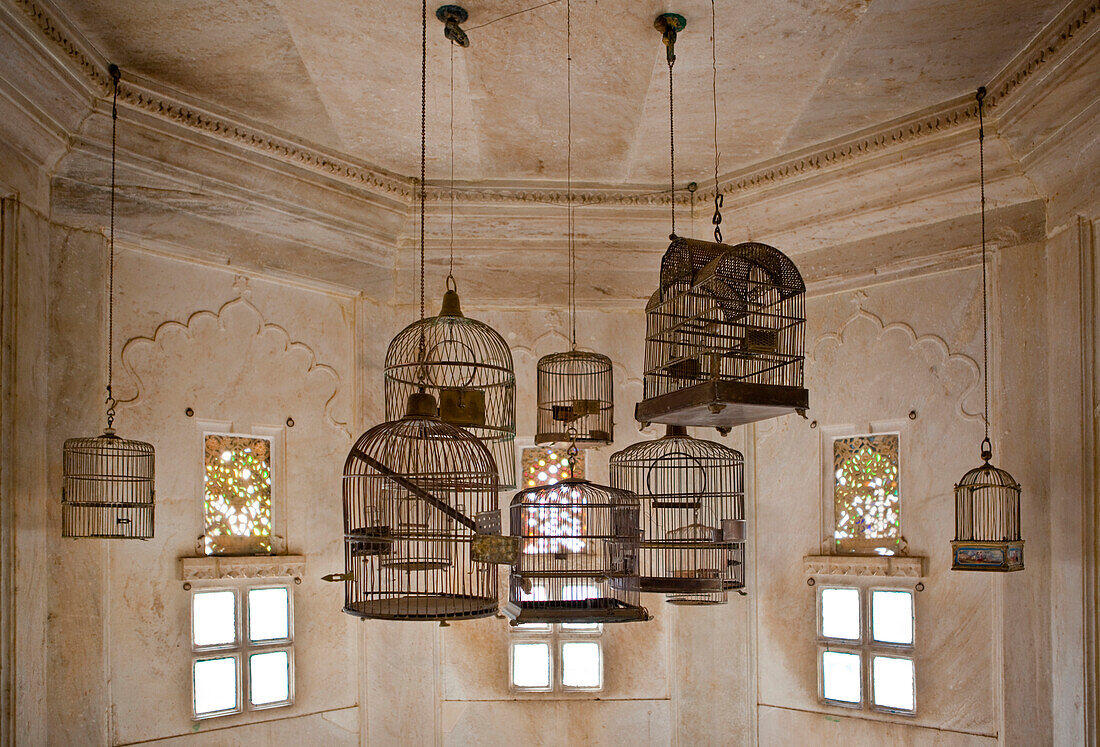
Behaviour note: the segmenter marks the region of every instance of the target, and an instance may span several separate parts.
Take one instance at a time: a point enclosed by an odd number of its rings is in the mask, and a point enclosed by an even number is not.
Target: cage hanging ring
[[[448,273],[446,280],[446,286],[447,290],[457,292],[457,285],[456,280],[452,273]]]

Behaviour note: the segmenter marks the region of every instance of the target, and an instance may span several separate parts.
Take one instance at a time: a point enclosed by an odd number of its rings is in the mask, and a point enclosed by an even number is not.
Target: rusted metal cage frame
[[[504,338],[486,323],[462,315],[456,291],[448,290],[439,315],[416,321],[402,329],[390,342],[384,363],[384,392],[387,420],[397,420],[403,415],[409,395],[424,390],[441,402],[446,390],[475,389],[484,393],[484,422],[478,425],[460,425],[484,443],[490,450],[498,469],[498,484],[503,491],[517,486],[515,439],[515,375],[511,352]],[[473,360],[458,360],[451,357],[433,360],[431,351],[452,343],[469,350]],[[471,375],[460,385],[453,372],[468,369]]]
[[[521,550],[517,561],[511,568],[508,602],[503,609],[514,625],[532,623],[617,623],[649,620],[649,613],[640,603],[640,594],[635,583],[615,583],[636,574],[637,561],[639,501],[629,492],[573,478],[550,485],[535,486],[518,492],[510,503],[511,534],[519,540]],[[559,511],[574,509],[584,511],[581,531],[557,535],[528,533],[527,513],[551,507]],[[584,541],[584,552],[553,550],[526,552],[525,543],[532,540]],[[565,589],[579,586],[594,588],[598,596],[567,600]],[[536,584],[547,590],[546,599],[524,599]],[[568,491],[568,502],[560,502],[562,491]]]
[[[661,283],[647,305],[647,335],[645,361],[644,398],[649,399],[683,389],[706,380],[727,380],[802,388],[803,381],[805,306],[805,284],[793,263],[776,248],[756,242],[729,245],[675,237],[662,260]],[[768,360],[770,365],[745,372],[727,371],[724,365],[704,376],[703,359],[711,355],[737,361]],[[751,351],[748,341],[748,330],[776,333],[776,351],[769,353]],[[678,375],[668,372],[671,367],[690,361],[697,362],[697,371]],[[751,301],[750,296],[771,293],[777,297],[762,305]],[[733,265],[744,275],[740,279],[722,272],[723,265]],[[688,354],[670,354],[666,348],[688,344]],[[683,339],[688,326],[699,326],[698,332],[688,333],[707,340]],[[754,317],[772,323],[765,325],[747,323]],[[782,340],[782,333],[790,331],[789,340]],[[740,292],[730,286],[740,282]],[[740,336],[730,330],[742,328]]]
[[[1024,570],[1023,549],[1024,541],[1021,537],[1021,487],[1008,472],[992,465],[987,459],[982,465],[967,472],[954,488],[955,518],[955,537],[952,543],[952,570],[1013,571]],[[966,562],[959,552],[988,553],[988,561]]]
[[[542,356],[537,364],[537,410],[535,444],[573,443],[597,445],[611,444],[614,439],[614,382],[613,363],[608,356],[595,352],[571,350]],[[573,417],[560,414],[578,402],[597,403],[597,411]],[[569,370],[574,367],[585,367],[585,370]]]
[[[365,432],[351,449],[344,466],[343,493],[345,572],[345,613],[371,619],[447,621],[495,615],[498,607],[497,565],[472,560],[470,546],[475,534],[476,514],[498,510],[497,467],[485,444],[464,429],[445,423],[434,416],[435,402],[429,394],[419,394],[419,406],[410,405],[409,414],[400,420],[385,422]],[[415,511],[414,517],[430,516],[438,524],[411,524],[399,521],[401,511]],[[386,556],[403,551],[415,564],[383,560]],[[448,494],[462,495],[463,501],[448,500]]]
[[[684,427],[670,426],[664,438],[634,444],[612,455],[609,464],[610,481],[613,486],[630,491],[638,497],[642,504],[638,584],[642,592],[665,593],[670,604],[721,604],[727,601],[726,591],[743,589],[745,585],[745,540],[726,539],[722,534],[724,521],[744,522],[744,458],[740,453],[721,444],[689,436]],[[680,512],[693,511],[695,523],[704,510],[715,520],[711,538],[687,539],[668,538],[666,522],[658,512],[665,510]],[[674,575],[673,560],[684,561],[686,552],[690,563],[715,563],[717,572],[714,578],[699,578]],[[668,481],[653,488],[654,469]],[[676,523],[688,520],[687,516],[671,519]],[[701,474],[703,485],[693,485]],[[700,504],[694,508],[686,503]]]
[[[63,449],[62,507],[62,536],[71,538],[124,539],[151,539],[154,535],[155,503],[155,453],[152,444],[120,438],[109,428],[104,434],[91,438],[72,438],[65,441]]]

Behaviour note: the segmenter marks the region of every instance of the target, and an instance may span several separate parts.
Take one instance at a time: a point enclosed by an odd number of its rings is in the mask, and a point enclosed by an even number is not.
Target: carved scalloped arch
[[[248,299],[246,290],[242,295],[222,305],[217,312],[203,310],[192,313],[185,322],[172,320],[160,324],[151,336],[134,337],[125,343],[120,356],[123,369],[131,376],[134,383],[134,393],[130,396],[120,395],[119,405],[134,406],[140,403],[150,388],[145,379],[150,371],[159,369],[149,363],[155,358],[170,360],[165,349],[184,340],[188,344],[194,344],[203,336],[214,330],[218,336],[230,337],[232,330],[259,338],[268,338],[270,350],[286,355],[300,369],[305,377],[315,381],[328,381],[326,385],[318,385],[318,389],[327,395],[323,405],[323,421],[351,438],[351,434],[346,422],[339,420],[333,413],[334,403],[338,394],[341,381],[340,374],[331,366],[318,362],[316,352],[304,342],[291,340],[289,333],[283,327],[266,321],[258,308]]]

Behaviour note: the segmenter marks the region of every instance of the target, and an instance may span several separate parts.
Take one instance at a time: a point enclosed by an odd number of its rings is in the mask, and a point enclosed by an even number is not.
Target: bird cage
[[[571,442],[590,444],[610,444],[613,440],[613,373],[611,359],[601,353],[571,351],[542,356],[537,365],[537,399],[538,405],[535,442],[539,444]]]
[[[470,548],[478,513],[498,510],[496,465],[484,444],[465,430],[440,420],[434,397],[426,393],[411,394],[404,418],[376,426],[360,436],[345,461],[343,484],[345,547],[345,612],[359,617],[398,620],[448,620],[481,617],[497,613],[497,566],[472,560]]]
[[[513,624],[540,623],[610,623],[649,620],[647,610],[641,606],[638,585],[629,581],[637,576],[639,500],[628,491],[594,484],[582,479],[567,479],[551,485],[533,487],[517,493],[511,502],[510,523],[512,536],[519,540],[518,558],[512,567],[508,604],[503,609]]]
[[[674,237],[661,262],[660,286],[647,305],[647,331],[645,357],[644,398],[636,407],[636,418],[643,423],[658,422],[679,425],[712,426],[725,433],[734,426],[808,409],[808,393],[803,387],[805,285],[794,263],[778,250],[762,243],[751,242],[732,245]]]
[[[683,426],[669,426],[664,438],[632,445],[612,455],[609,467],[611,485],[636,494],[641,503],[641,539],[638,551],[638,586],[642,592],[666,593],[669,602],[681,604],[713,604],[726,602],[726,591],[743,589],[746,531],[744,517],[744,463],[741,453],[717,443],[690,437]]]
[[[991,452],[983,451],[984,464],[966,473],[954,488],[956,521],[955,539],[952,543],[952,570],[1016,571],[1024,569],[1023,550],[1020,528],[1020,486],[1009,473],[990,464]]]
[[[461,310],[459,296],[452,287],[445,294],[439,315],[411,323],[390,342],[385,361],[384,382],[387,421],[400,419],[410,394],[422,391],[435,395],[439,408],[439,417],[443,422],[465,428],[485,444],[497,465],[500,489],[516,488],[515,430],[515,380],[511,353],[505,340],[487,324],[464,316]]]
[[[119,438],[109,427],[101,436],[90,438],[74,438],[66,440],[63,449],[62,536],[77,538],[103,538],[148,539],[154,536],[154,450],[151,444]]]

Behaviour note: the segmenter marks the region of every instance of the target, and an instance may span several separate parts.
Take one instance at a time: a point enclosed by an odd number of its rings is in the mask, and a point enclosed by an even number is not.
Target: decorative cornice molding
[[[845,576],[922,578],[925,574],[925,556],[869,556],[813,555],[803,557],[804,573],[808,576]]]
[[[300,166],[407,203],[416,199],[415,181],[264,130],[180,101],[160,91],[124,82],[119,99],[125,104],[171,122],[235,144],[240,147]],[[862,131],[720,177],[717,187],[725,196],[761,190],[791,179],[811,175],[933,135],[946,133],[976,120],[976,104],[968,96]],[[1026,80],[1065,51],[1071,40],[1098,15],[1099,0],[1078,0],[1063,12],[990,83],[989,105],[994,114],[998,101],[1009,96]],[[44,38],[53,43],[102,96],[107,94],[109,79],[102,62],[95,59],[49,14],[41,0],[12,0]],[[469,203],[528,203],[565,204],[568,195],[562,188],[490,187],[456,189],[455,197]],[[574,204],[585,206],[603,205],[653,207],[670,204],[667,190],[608,188],[573,191]],[[430,185],[426,197],[434,202],[449,199],[449,191]],[[697,194],[698,199],[714,198],[715,185]],[[688,196],[678,196],[675,202],[687,204]]]
[[[190,557],[180,558],[180,580],[185,581],[245,578],[281,578],[292,577],[300,580],[304,575],[306,559],[303,555],[274,555],[272,556],[246,556],[234,557],[224,556]]]

